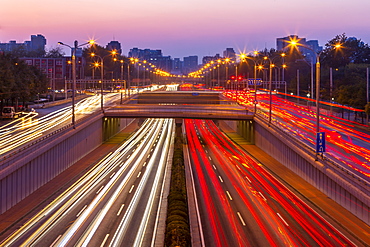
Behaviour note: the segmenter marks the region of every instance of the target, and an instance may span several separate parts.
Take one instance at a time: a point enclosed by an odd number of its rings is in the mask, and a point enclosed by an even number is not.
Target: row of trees
[[[1,108],[6,105],[18,105],[22,104],[24,107],[28,101],[34,100],[36,95],[39,93],[45,92],[48,84],[48,80],[45,75],[38,69],[36,67],[25,64],[25,62],[20,60],[16,57],[11,54],[0,54],[0,90]]]

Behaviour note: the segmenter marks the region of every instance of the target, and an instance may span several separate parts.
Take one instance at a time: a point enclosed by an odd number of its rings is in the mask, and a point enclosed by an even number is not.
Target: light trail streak
[[[326,132],[327,150],[324,155],[367,181],[370,176],[370,135],[357,129],[363,127],[363,125],[334,116],[329,114],[328,116],[320,114],[320,131]],[[273,106],[272,104],[273,116],[272,122],[278,127],[283,130],[289,135],[300,140],[313,150],[316,143],[316,113],[307,106],[299,105],[272,94]],[[243,105],[253,107],[254,97],[246,92],[237,92],[230,91],[224,93],[225,96],[238,102]],[[260,110],[258,115],[268,118],[269,104],[269,94],[259,94],[259,102],[258,106]]]
[[[193,120],[197,123],[197,128],[201,130],[202,134],[202,139],[206,141],[216,158],[220,160],[220,163],[229,180],[252,214],[259,226],[263,229],[267,226],[275,226],[275,232],[282,233],[279,235],[265,231],[265,236],[269,237],[273,236],[281,238],[282,243],[290,245],[301,245],[322,244],[326,246],[342,245],[353,246],[354,244],[305,203],[296,196],[263,168],[263,166],[251,158],[239,147],[232,142],[224,135],[219,130],[212,121]],[[300,226],[306,234],[304,235],[290,225]],[[269,195],[274,200],[268,200],[263,194]],[[270,244],[278,243],[272,237]],[[256,210],[261,212],[261,220],[259,215],[255,214]],[[238,159],[228,159],[235,156]],[[238,167],[242,163],[244,168]],[[244,177],[249,181],[248,185]],[[248,202],[251,200],[254,206]],[[205,124],[209,128],[204,128]],[[236,181],[240,181],[239,185]]]
[[[29,113],[25,116],[23,118],[17,119],[5,125],[0,127],[0,155],[3,155],[32,141],[44,135],[54,129],[69,124],[72,112],[72,107],[68,106],[50,113],[40,118],[36,119],[37,113]],[[75,113],[77,117],[92,113],[100,109],[100,95],[96,95],[82,100],[75,104]],[[106,105],[110,104],[119,99],[119,94],[108,94],[104,96],[104,101]]]
[[[76,182],[68,189],[31,219],[23,226],[6,239],[0,246],[9,246],[23,236],[32,228],[41,221],[45,222],[23,243],[25,245],[29,245],[41,237],[54,225],[60,220],[62,216],[67,214],[71,208],[79,202],[84,194],[89,194],[102,180],[106,176],[108,176],[117,165],[116,162],[120,163],[120,161],[127,153],[131,149],[139,143],[152,128],[153,120],[145,122],[140,130],[133,135],[119,148],[114,152],[108,155],[101,161],[95,165],[92,169]],[[45,221],[44,221],[44,217],[49,218]],[[145,141],[140,145],[145,145]],[[127,169],[127,166],[122,168],[123,169]],[[86,213],[86,209],[82,214]]]

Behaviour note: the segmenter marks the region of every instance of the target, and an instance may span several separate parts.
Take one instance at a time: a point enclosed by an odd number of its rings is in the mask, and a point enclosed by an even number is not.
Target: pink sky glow
[[[43,34],[47,40],[47,48],[56,47],[58,40],[71,45],[75,39],[81,43],[91,38],[95,38],[99,44],[104,46],[110,41],[114,39],[121,42],[124,56],[133,47],[156,49],[161,49],[164,55],[181,58],[185,56],[194,55],[202,56],[219,54],[227,47],[232,47],[237,51],[245,50],[247,52],[257,49],[276,48],[276,38],[294,34],[310,39],[317,39],[321,45],[325,45],[327,41],[342,33],[362,39],[365,43],[370,43],[370,16],[368,12],[370,8],[370,0],[265,0],[261,1],[241,0],[143,0],[139,1],[127,0],[67,0],[63,1],[49,0],[2,0],[0,11],[0,42],[8,42],[12,40],[23,42],[30,39],[31,34]]]

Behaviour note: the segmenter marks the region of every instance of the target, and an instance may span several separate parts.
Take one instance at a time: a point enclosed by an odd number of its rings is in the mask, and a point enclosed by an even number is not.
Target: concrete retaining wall
[[[96,148],[105,140],[108,139],[128,125],[133,119],[120,119],[109,122],[104,121],[103,114],[97,114],[78,122],[74,130],[71,125],[64,128],[40,139],[34,142],[26,148],[4,160],[0,160],[0,214],[4,212],[72,165]],[[108,129],[110,131],[103,131]]]
[[[315,162],[315,155],[313,151],[309,150],[298,141],[290,137],[280,130],[273,127],[269,127],[262,121],[257,118],[255,120],[255,144],[264,151],[289,169],[294,172],[348,210],[366,223],[370,225],[370,194],[369,184],[360,179],[352,175],[345,170],[335,166],[324,160],[320,159]]]

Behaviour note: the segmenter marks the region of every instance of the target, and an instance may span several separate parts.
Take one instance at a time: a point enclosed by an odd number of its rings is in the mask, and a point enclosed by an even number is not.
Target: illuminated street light
[[[103,57],[100,56],[95,53],[91,53],[90,56],[93,57],[98,57],[101,61],[101,108],[102,112],[104,112],[103,105],[104,104],[103,99],[104,101],[103,96],[103,86],[104,70],[104,58],[108,57],[109,56],[113,55],[113,56],[117,54],[117,53],[114,49],[111,53]]]
[[[241,58],[244,60],[247,59],[251,59],[249,60],[253,61],[254,65],[254,91],[255,89],[254,98],[254,111],[256,115],[257,107],[257,83],[256,79],[257,69],[257,61],[251,57],[244,55],[246,54],[241,54],[240,57]],[[253,52],[255,53],[253,54],[258,55],[258,52],[256,51]]]
[[[72,65],[72,123],[74,130],[75,128],[75,100],[76,80],[76,52],[78,48],[88,44],[92,45],[96,42],[93,40],[91,40],[83,44],[79,45],[77,40],[75,40],[74,43],[74,47],[71,46],[62,42],[58,42],[59,45],[62,45],[70,48],[71,49]]]
[[[319,53],[318,53],[310,47],[299,43],[297,40],[293,39],[289,41],[288,40],[289,45],[293,48],[296,48],[297,46],[301,46],[307,49],[313,51],[316,56],[316,133],[319,133],[320,131],[320,108],[319,104],[320,96],[320,56],[321,52]],[[333,47],[337,49],[339,49],[343,46],[342,45],[338,43],[333,46]],[[316,155],[318,155],[318,152],[316,152]]]

